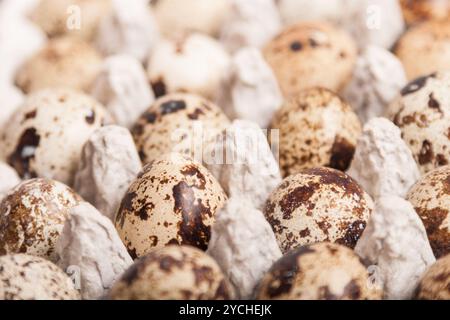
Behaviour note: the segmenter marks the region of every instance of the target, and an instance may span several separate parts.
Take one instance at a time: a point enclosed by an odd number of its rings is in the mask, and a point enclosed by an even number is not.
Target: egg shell
[[[81,199],[77,194],[65,185],[56,181],[38,178],[25,181],[14,188],[5,196],[0,204],[0,255],[16,253],[24,253],[43,257],[55,261],[56,257],[54,251],[56,242],[63,229],[64,223],[72,207],[78,204]]]
[[[189,1],[181,0],[159,0],[151,2],[153,11],[154,10],[157,21],[164,36],[169,37],[175,37],[184,32],[189,31],[195,31],[207,34],[213,36],[217,35],[229,12],[231,5],[231,1],[227,0],[193,0]]]
[[[52,87],[66,87],[81,90],[88,91],[101,67],[101,57],[91,45],[76,37],[66,36],[50,40],[44,48],[37,52],[21,66],[16,75],[16,84],[26,93],[33,92],[42,89]]]
[[[263,51],[265,58],[274,71],[283,93],[287,98],[295,95],[303,89],[319,86],[340,92],[350,80],[357,56],[357,50],[352,38],[344,32],[324,22],[303,22],[286,28],[270,42],[266,45]]]
[[[25,102],[12,117],[3,130],[0,142],[1,146],[0,154],[4,160],[14,167],[22,178],[44,177],[57,180],[72,186],[73,177],[77,168],[83,146],[93,132],[111,119],[104,108],[92,98],[81,93],[67,89],[46,89],[29,96]]]
[[[215,215],[222,207],[226,200],[226,196],[219,183],[203,166],[187,157],[180,154],[173,153],[162,156],[146,166],[135,181],[131,184],[122,201],[115,219],[115,224],[120,236],[132,258],[140,257],[154,249],[170,244],[191,245],[206,251],[210,237],[211,226],[215,220]]]
[[[196,151],[194,148],[203,146],[204,149],[215,140],[216,135],[220,134],[230,123],[228,119],[219,107],[204,98],[196,95],[179,93],[167,95],[156,100],[154,104],[140,117],[132,129],[132,133],[141,158],[144,164],[149,162],[162,155],[173,151],[194,156]],[[201,146],[197,146],[200,142]]]
[[[403,63],[408,79],[412,80],[418,77],[427,75],[434,72],[450,69],[450,20],[431,20],[413,27],[402,36],[398,42],[395,49],[395,53]]]
[[[39,26],[51,37],[60,36],[66,34],[75,35],[88,40],[92,39],[96,32],[102,18],[106,14],[111,10],[111,0],[91,0],[87,1],[83,0],[40,0],[37,6],[31,14],[31,20]],[[79,21],[79,27],[77,24]]]
[[[403,14],[407,23],[411,25],[414,24],[429,20],[438,19],[445,19],[450,18],[450,2],[447,0],[399,0],[402,8]]]
[[[280,166],[283,176],[298,173],[301,169],[323,166],[327,166],[345,171],[349,166],[353,156],[358,138],[362,130],[360,121],[349,105],[333,92],[322,88],[313,88],[302,92],[295,97],[287,101],[275,114],[270,127],[279,130],[279,156]]]
[[[334,242],[353,248],[364,230],[373,207],[373,203],[369,195],[350,177],[344,173],[330,168],[316,168],[306,170],[286,178],[271,195],[267,201],[264,213],[274,231],[282,252],[286,252],[296,247],[323,241]]]
[[[422,300],[450,300],[450,255],[446,255],[446,256],[437,261],[435,264],[430,267],[424,275],[417,289],[416,298]]]
[[[401,94],[388,108],[388,117],[402,130],[402,137],[411,150],[422,174],[426,173],[440,166],[450,164],[450,72],[442,72],[418,78],[410,83],[402,89]]]
[[[80,299],[79,292],[76,290],[72,281],[62,270],[52,263],[39,257],[22,254],[15,254],[0,257],[0,300],[76,300]]]
[[[419,180],[411,189],[407,194],[407,198],[413,205],[425,226],[430,243],[434,253],[437,258],[450,254],[450,166],[445,166],[430,172]]]
[[[272,300],[366,300],[381,299],[380,290],[369,287],[369,277],[365,267],[353,251],[343,246],[329,243],[319,243],[309,246],[305,246],[292,250],[277,261],[261,281],[257,294],[257,299]]]
[[[233,293],[220,268],[215,260],[200,250],[192,247],[171,245],[150,253],[135,262],[123,275],[110,291],[108,298],[116,300],[226,300],[233,298]]]
[[[187,92],[199,94],[209,99],[213,99],[218,95],[223,80],[227,78],[231,62],[230,57],[221,44],[217,41],[207,36],[197,33],[184,34],[172,40],[166,39],[161,39],[155,46],[149,58],[147,69],[148,76],[156,97],[162,96],[168,93],[177,92]]]

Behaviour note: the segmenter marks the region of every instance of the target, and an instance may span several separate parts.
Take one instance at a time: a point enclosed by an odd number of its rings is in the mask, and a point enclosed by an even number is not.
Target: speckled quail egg
[[[231,5],[231,1],[227,0],[192,0],[188,1],[184,0],[154,0],[151,4],[162,33],[166,36],[170,37],[177,36],[181,33],[188,31],[195,31],[204,33],[213,36],[217,35],[220,30],[223,23],[229,14]]]
[[[373,203],[369,195],[349,176],[342,172],[328,168],[314,168],[305,170],[300,173],[286,178],[271,194],[266,204],[264,212],[267,219],[271,225],[282,251],[286,252],[296,247],[308,244],[325,241],[338,243],[353,248],[365,228],[368,219],[373,207]]]
[[[429,240],[434,253],[437,258],[450,254],[450,166],[444,166],[444,167],[433,170],[419,180],[410,190],[407,195],[407,200],[411,202],[423,222],[426,229]]]
[[[52,263],[42,258],[23,254],[0,256],[0,300],[75,300],[80,299],[79,292],[76,290],[72,281],[62,270]]]
[[[15,168],[22,178],[42,177],[54,179],[72,185],[73,177],[77,167],[83,146],[92,132],[101,126],[104,122],[108,122],[110,118],[105,110],[100,104],[90,97],[69,89],[46,89],[29,96],[23,105],[18,109],[4,128],[0,143],[1,147],[0,152],[2,158]]]
[[[81,198],[68,187],[65,185],[56,181],[38,178],[36,179],[26,180],[11,190],[0,203],[0,255],[15,253],[25,253],[43,257],[51,260],[55,260],[54,246],[63,228],[65,220],[69,213],[70,209],[78,204]]]
[[[406,22],[411,25],[418,23],[422,21],[436,19],[443,19],[450,18],[450,1],[446,0],[400,0],[401,5]]]
[[[111,289],[108,298],[118,300],[227,300],[233,298],[233,293],[220,268],[213,258],[200,250],[189,246],[181,246],[171,245],[152,252],[138,260],[127,270]]]
[[[200,164],[183,155],[175,153],[169,153],[155,160],[146,166],[135,181],[131,184],[122,201],[115,219],[115,225],[122,240],[133,258],[141,257],[152,250],[170,244],[191,245],[206,250],[210,237],[210,230],[215,218],[215,214],[219,211],[226,201],[226,196],[220,185],[210,172]]]
[[[441,21],[431,20],[413,27],[402,36],[398,42],[395,49],[396,54],[403,63],[407,76],[410,80],[438,71],[450,69],[450,19]]]
[[[89,40],[93,38],[96,33],[98,27],[103,16],[108,14],[111,9],[111,0],[39,0],[38,4],[31,14],[31,19],[46,32],[48,36],[53,37],[68,34],[76,35]]]
[[[276,300],[280,299],[287,300],[364,300],[381,299],[381,291],[371,284],[367,270],[353,251],[343,246],[329,243],[320,243],[312,245],[300,247],[289,252],[276,262],[262,280],[257,291],[257,299]]]
[[[427,270],[422,278],[421,282],[420,282],[416,292],[416,298],[423,300],[450,300],[450,254],[440,259]]]
[[[46,46],[35,54],[24,63],[18,71],[15,82],[26,94],[41,89],[52,87],[67,87],[79,90],[88,91],[92,83],[100,70],[102,61],[100,56],[94,48],[82,40],[76,37],[64,36],[50,40]]]
[[[200,96],[189,94],[170,94],[156,100],[154,104],[140,117],[132,129],[132,133],[142,161],[147,163],[162,155],[173,151],[194,156],[199,146],[204,149],[215,140],[216,135],[220,134],[230,123],[228,119],[220,108],[211,102]]]
[[[401,91],[401,95],[388,107],[388,115],[395,124],[401,129],[402,137],[411,150],[422,173],[425,173],[437,167],[450,164],[450,72],[432,74],[429,76],[419,78],[410,83]]]
[[[330,167],[344,171],[348,168],[353,157],[357,140],[362,130],[360,121],[355,113],[347,103],[334,93],[326,89],[318,88],[313,88],[301,92],[296,96],[287,101],[276,113],[270,125],[271,129],[279,129],[278,143],[280,168],[284,176],[296,173],[303,169],[324,166]]]
[[[199,94],[207,98],[213,99],[219,94],[222,83],[227,77],[231,63],[230,57],[221,44],[215,40],[204,35],[196,33],[182,35],[172,40],[167,39],[159,41],[153,50],[148,62],[147,70],[148,76],[156,97],[159,97],[168,93],[177,92],[189,92]]]
[[[295,95],[301,90],[317,86],[324,87],[336,91],[343,89],[350,80],[357,56],[357,50],[352,38],[342,31],[322,22],[303,22],[287,28],[267,44],[263,51],[267,61],[274,71],[284,95],[288,97]]]

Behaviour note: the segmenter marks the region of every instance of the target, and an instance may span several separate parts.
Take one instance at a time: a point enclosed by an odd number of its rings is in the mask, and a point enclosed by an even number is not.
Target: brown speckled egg
[[[391,119],[401,130],[403,139],[407,144],[412,152],[421,172],[426,173],[440,166],[450,164],[450,72],[442,72],[419,78],[409,84],[401,91],[401,95],[389,106],[388,115]]]
[[[140,118],[132,129],[133,136],[143,163],[147,163],[166,153],[175,152],[186,154],[192,156],[197,148],[196,144],[202,144],[204,150],[209,143],[230,124],[228,119],[219,107],[202,97],[191,94],[183,94],[178,93],[164,96],[158,99]]]
[[[286,252],[296,247],[323,241],[334,242],[353,248],[365,228],[368,219],[373,207],[373,203],[369,195],[350,177],[344,173],[330,168],[315,168],[305,170],[298,174],[286,178],[270,196],[265,206],[265,215],[272,227],[282,251]]]
[[[420,22],[428,20],[437,19],[443,19],[450,18],[450,1],[446,0],[400,0],[403,12],[406,22],[410,25]]]
[[[437,71],[446,70],[450,70],[450,20],[445,20],[441,21],[431,20],[418,25],[412,28],[403,35],[398,42],[396,47],[395,52],[403,64],[408,78],[412,80],[418,77],[424,76]]]
[[[3,159],[16,169],[22,178],[43,177],[60,181],[72,186],[74,174],[78,165],[83,145],[94,131],[108,121],[109,117],[105,109],[97,102],[89,96],[67,89],[46,89],[29,96],[25,102],[15,113],[3,130],[0,142],[1,146],[0,153]]]
[[[433,170],[419,180],[410,190],[407,195],[407,200],[411,202],[423,222],[426,229],[429,240],[435,256],[438,258],[450,253],[450,166],[446,166],[441,168]]]
[[[226,300],[233,298],[232,290],[215,260],[200,250],[192,247],[171,245],[152,252],[138,260],[124,273],[119,281],[114,284],[107,298],[118,300]]]
[[[80,299],[79,292],[76,290],[72,281],[62,270],[52,263],[42,258],[23,254],[0,256],[0,300],[75,300]]]
[[[364,300],[381,299],[381,293],[379,289],[371,287],[367,270],[353,251],[343,246],[329,243],[319,243],[313,245],[305,246],[292,250],[275,263],[262,280],[257,291],[257,298],[266,300]]]
[[[417,289],[416,296],[417,299],[426,300],[450,300],[450,254],[441,258],[426,271]]]
[[[78,204],[81,198],[65,185],[56,181],[38,178],[25,181],[20,184],[10,191],[0,203],[0,255],[15,253],[25,253],[43,257],[54,261],[56,257],[54,251],[54,246],[63,228],[65,220],[71,208]]]
[[[133,258],[141,257],[153,249],[172,244],[191,245],[206,250],[210,237],[210,228],[215,219],[214,216],[226,201],[226,196],[220,185],[208,170],[188,157],[177,153],[173,153],[162,156],[146,166],[129,188],[121,203],[115,220],[115,224],[121,238]]]
[[[103,17],[107,15],[111,9],[112,0],[40,0],[38,4],[31,14],[31,19],[45,31],[49,37],[53,37],[67,34],[76,35],[89,40],[95,36],[98,27]],[[76,18],[81,18],[81,23],[78,29],[76,23]]]
[[[76,37],[64,36],[66,37],[56,38],[49,41],[47,45],[28,60],[19,70],[16,77],[16,84],[26,93],[28,93],[42,89],[52,87],[66,87],[81,90],[88,91],[92,83],[99,72],[102,60],[96,50],[87,43]]]
[[[265,58],[274,71],[284,95],[288,97],[295,95],[301,90],[317,86],[324,87],[336,91],[343,89],[350,80],[357,57],[357,51],[356,46],[352,38],[344,32],[324,22],[303,22],[289,27],[271,41],[263,50]]]
[[[349,105],[338,96],[329,90],[320,88],[314,88],[303,91],[295,97],[287,101],[276,113],[271,124],[271,129],[279,129],[279,158],[280,166],[283,176],[286,176],[297,173],[303,169],[324,166],[330,167],[344,171],[348,168],[353,157],[357,141],[362,129],[358,117]]]

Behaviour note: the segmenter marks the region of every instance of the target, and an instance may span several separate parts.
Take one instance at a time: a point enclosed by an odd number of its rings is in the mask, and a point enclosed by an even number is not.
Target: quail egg
[[[142,115],[132,129],[133,136],[141,158],[143,163],[147,163],[162,155],[173,151],[194,156],[198,147],[206,148],[211,143],[215,141],[215,137],[223,131],[230,123],[228,119],[220,108],[211,102],[202,97],[191,94],[183,94],[171,94],[157,99],[153,105],[145,112]],[[196,145],[200,142],[201,146]]]
[[[389,106],[388,115],[395,124],[401,129],[402,137],[411,150],[421,172],[425,173],[437,167],[450,164],[450,72],[442,72],[419,78],[410,83],[401,91],[401,95]]]
[[[128,269],[110,291],[108,298],[118,300],[227,300],[233,297],[232,290],[215,260],[200,250],[192,247],[171,245],[152,252],[138,260]]]
[[[343,246],[329,243],[319,243],[312,245],[300,247],[289,252],[276,262],[262,280],[257,291],[257,299],[273,300],[364,300],[381,299],[381,292],[377,287],[372,288],[367,270],[353,251]]]
[[[407,195],[407,200],[411,202],[423,222],[435,256],[438,258],[450,253],[450,166],[444,166],[430,172],[419,180],[410,190]]]
[[[102,61],[100,56],[95,49],[82,40],[76,37],[64,36],[50,40],[46,46],[35,54],[24,63],[18,71],[16,77],[16,83],[26,94],[37,90],[52,87],[66,87],[81,90],[88,91],[95,78],[100,70]]]
[[[434,20],[428,21],[411,28],[401,37],[396,46],[395,53],[403,63],[408,79],[411,80],[437,71],[450,69],[450,19],[448,20]]]
[[[284,176],[297,173],[302,169],[322,166],[326,166],[345,171],[348,168],[353,157],[357,140],[362,131],[361,124],[357,116],[349,105],[334,93],[326,89],[318,88],[301,91],[296,97],[289,100],[278,110],[273,119],[270,128],[279,130],[278,144],[280,168]]]
[[[357,57],[357,51],[356,46],[351,37],[344,32],[324,22],[303,22],[287,28],[265,46],[263,51],[265,58],[274,71],[283,93],[287,98],[295,95],[303,89],[319,86],[338,91],[344,88],[350,80]]]
[[[370,214],[373,208],[373,203],[369,195],[349,176],[342,172],[328,168],[315,168],[305,170],[300,173],[286,178],[272,193],[267,201],[264,213],[272,228],[282,251],[286,252],[296,247],[308,244],[325,241],[338,243],[353,248],[364,230]]]
[[[122,240],[133,258],[141,257],[153,249],[172,244],[191,245],[206,251],[210,237],[211,226],[215,220],[215,215],[222,207],[226,200],[226,196],[220,185],[208,170],[198,163],[183,155],[175,153],[171,153],[158,158],[146,166],[129,188],[121,202],[115,221],[115,225]]]
[[[44,177],[57,180],[72,186],[73,177],[77,167],[83,146],[91,134],[105,122],[109,121],[109,117],[105,110],[98,102],[86,95],[67,89],[45,89],[29,96],[25,102],[15,113],[3,129],[3,133],[0,142],[1,146],[0,153],[3,159],[16,169],[22,178]]]
[[[45,179],[38,178],[36,179],[26,180],[11,190],[3,199],[0,204],[0,255],[4,255],[14,253],[24,253],[43,257],[55,261],[56,257],[54,251],[55,244],[63,228],[65,220],[69,213],[69,210],[80,202],[81,198],[65,185],[59,182]]]
[[[410,25],[418,23],[423,21],[435,19],[443,19],[450,18],[450,2],[447,0],[400,0],[401,5],[406,22]]]
[[[79,292],[76,290],[72,281],[62,270],[52,263],[42,258],[23,254],[14,254],[0,257],[0,300],[76,300],[80,299]]]
[[[417,289],[416,298],[423,300],[450,300],[450,254],[449,254],[439,260],[428,269],[425,273]]]
[[[88,40],[92,39],[96,33],[98,27],[103,16],[111,10],[111,0],[91,0],[87,1],[83,0],[39,0],[38,4],[31,14],[31,19],[46,32],[48,36],[53,37],[67,34],[71,34],[79,36]]]
[[[188,31],[195,31],[200,32],[214,36],[220,31],[221,27],[230,11],[231,1],[227,0],[192,0],[188,1],[184,0],[159,0],[151,2],[152,8],[154,12],[162,33],[166,36],[170,37],[177,36],[182,33]]]
[[[153,50],[148,62],[147,71],[149,79],[156,97],[162,96],[168,93],[179,92],[187,92],[199,94],[210,99],[215,99],[220,92],[222,83],[228,76],[231,60],[228,54],[219,42],[202,34],[194,33],[190,34],[184,34],[172,40],[167,39],[159,41]]]

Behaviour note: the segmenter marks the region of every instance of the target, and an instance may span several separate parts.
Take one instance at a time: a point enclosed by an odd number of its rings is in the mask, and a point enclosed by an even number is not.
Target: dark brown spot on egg
[[[165,115],[173,113],[186,109],[186,105],[185,101],[181,100],[171,100],[166,102],[165,102],[160,105],[161,113],[163,115]]]
[[[434,157],[433,147],[431,142],[427,140],[424,140],[422,144],[422,146],[420,152],[418,156],[418,161],[420,165],[424,165],[432,162]]]
[[[189,177],[195,177],[195,180],[193,186],[198,189],[203,190],[205,189],[206,182],[206,178],[205,177],[200,171],[197,165],[192,164],[186,166],[180,171],[184,176]]]
[[[27,120],[32,119],[34,119],[37,115],[37,110],[35,109],[29,112],[25,113],[24,118],[22,122],[22,123]]]
[[[440,108],[440,104],[434,97],[433,93],[432,92],[429,96],[428,106],[433,109],[437,110],[438,112],[442,113],[441,109]]]
[[[404,96],[414,93],[418,91],[425,86],[429,78],[433,78],[437,75],[435,74],[431,74],[431,75],[420,77],[411,82],[405,87],[401,90],[402,97],[403,96]]]
[[[449,210],[442,208],[424,209],[415,207],[415,209],[421,218],[424,224],[434,255],[438,258],[442,257],[450,253],[450,233],[447,228],[443,225],[449,214]]]
[[[197,199],[191,186],[189,186],[184,180],[173,187],[173,197],[175,201],[174,211],[181,216],[181,221],[178,226],[178,235],[181,240],[181,244],[186,245],[191,245],[206,251],[211,232],[210,226],[205,225],[204,220],[212,216],[211,210],[202,203],[201,199]]]
[[[345,286],[343,296],[352,300],[356,300],[360,299],[361,295],[361,289],[357,282],[353,279]]]
[[[151,82],[151,86],[155,96],[157,98],[161,97],[167,94],[167,91],[166,86],[162,78],[159,78],[159,79],[153,82]]]
[[[350,248],[354,248],[357,242],[361,236],[366,226],[366,222],[361,220],[358,220],[351,223],[349,223],[345,229],[346,231],[343,237],[340,238],[336,240],[336,243],[339,244],[346,246]]]
[[[306,185],[297,187],[283,196],[283,197],[279,203],[279,205],[283,214],[283,219],[288,220],[292,218],[292,213],[301,205],[306,203],[314,194],[318,187],[318,185]]]
[[[303,47],[302,43],[299,41],[295,41],[290,44],[290,49],[295,52],[297,51],[301,51]]]
[[[24,132],[20,138],[15,150],[8,158],[8,162],[11,166],[15,168],[21,178],[28,179],[36,177],[37,175],[30,167],[30,162],[34,159],[36,150],[39,145],[40,141],[40,137],[37,133],[36,128],[27,128]]]
[[[344,138],[336,136],[335,140],[332,146],[331,150],[330,167],[339,170],[344,171],[348,169],[352,160],[355,150],[355,146],[349,142]]]
[[[171,272],[173,268],[182,268],[184,264],[183,261],[178,260],[173,257],[169,255],[161,255],[163,256],[159,257],[159,265],[160,269],[166,272]]]
[[[85,119],[88,124],[93,124],[95,121],[96,115],[94,110],[90,110],[88,114],[88,115],[85,116]]]
[[[119,207],[115,220],[116,222],[116,226],[118,223],[120,227],[123,228],[124,226],[126,215],[133,212],[134,210],[133,205],[133,201],[137,196],[138,195],[134,192],[128,191],[122,200]]]
[[[193,113],[188,114],[188,118],[191,120],[198,120],[200,115],[204,115],[203,109],[202,111],[200,108],[196,108]]]

